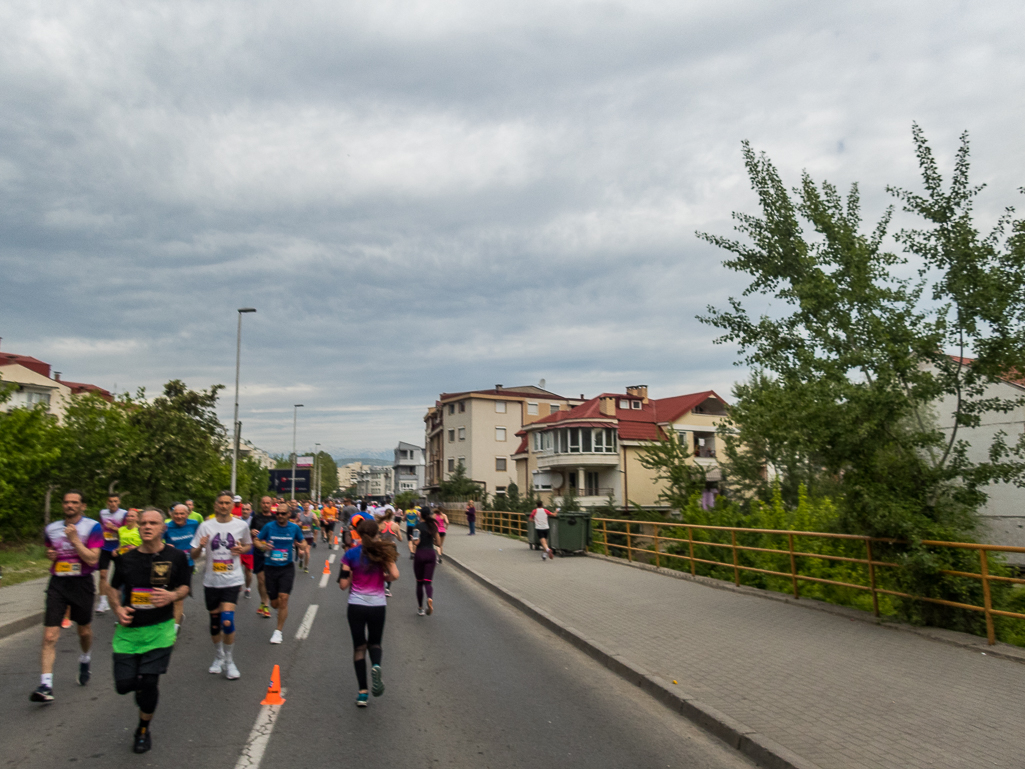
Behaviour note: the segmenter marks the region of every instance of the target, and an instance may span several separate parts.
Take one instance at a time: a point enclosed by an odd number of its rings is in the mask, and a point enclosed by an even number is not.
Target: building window
[[[495,427],[495,440],[501,442],[506,441],[506,427]]]
[[[450,403],[449,405],[448,403],[448,410],[450,415],[455,413],[455,405],[454,403]]]
[[[631,404],[631,408],[635,410],[638,410],[642,408],[642,403],[639,401],[632,401]]]
[[[495,413],[506,413],[507,409],[507,403],[504,401],[495,401]]]
[[[454,472],[455,468],[455,462],[454,458],[449,458],[447,463],[448,471],[449,472]]]
[[[504,457],[497,457],[495,463],[495,470],[498,472],[505,472],[507,469],[507,459]]]
[[[628,400],[622,399],[619,402],[619,408],[622,409],[628,409],[630,408],[630,404]]]
[[[454,442],[455,440],[455,430],[451,428],[448,432],[448,441],[450,442]]]
[[[466,435],[465,427],[459,427],[458,430],[458,437],[459,441],[465,441]]]
[[[551,415],[560,411],[560,405],[556,403],[549,404],[549,411]]]
[[[458,404],[460,414],[465,412],[465,401],[460,401]]]
[[[506,486],[496,486],[496,496],[504,496],[506,492]]]
[[[538,403],[533,403],[527,402],[527,415],[538,415]]]
[[[457,465],[460,465],[464,467],[464,469],[466,468],[465,457],[466,456],[461,456],[459,457],[458,458]]]

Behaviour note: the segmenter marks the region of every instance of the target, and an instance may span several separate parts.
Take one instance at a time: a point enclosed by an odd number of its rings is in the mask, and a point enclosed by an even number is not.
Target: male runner
[[[119,548],[119,538],[118,529],[123,525],[127,511],[120,507],[120,498],[118,494],[109,494],[107,508],[100,511],[100,520],[103,532],[104,541],[99,560],[99,587],[100,599],[95,613],[102,614],[109,610],[106,588],[108,583],[108,571],[113,552]]]
[[[191,571],[186,553],[162,541],[165,528],[163,512],[153,507],[146,507],[140,515],[139,532],[142,544],[114,558],[116,569],[107,593],[119,621],[113,637],[113,667],[116,689],[119,694],[134,692],[139,711],[139,721],[135,734],[133,749],[135,753],[146,753],[151,747],[150,725],[159,699],[158,677],[166,672],[176,636],[174,608],[190,591]],[[181,521],[187,521],[187,507],[181,504]]]
[[[312,505],[307,504],[305,510],[301,510],[295,522],[301,528],[302,540],[295,547],[300,551],[299,560],[300,567],[304,568],[304,573],[309,573],[309,554],[311,546],[315,547],[315,528],[318,522],[317,514],[312,510]],[[299,546],[305,543],[305,550]],[[305,551],[305,555],[301,554]]]
[[[309,555],[309,546],[305,539],[300,525],[288,520],[288,511],[279,507],[276,516],[276,520],[266,525],[255,540],[256,546],[264,552],[265,563],[264,570],[267,593],[271,600],[271,604],[277,611],[277,627],[270,639],[270,643],[279,644],[283,642],[282,630],[288,615],[288,599],[294,585],[295,567],[293,560],[293,545],[298,544],[301,554],[308,559]]]
[[[258,616],[269,618],[270,614],[269,601],[266,588],[264,571],[265,561],[263,551],[258,548],[254,547],[252,554],[253,558],[253,572],[256,576],[261,602],[257,612]],[[254,513],[249,523],[251,534],[254,539],[266,525],[275,519],[274,506],[269,496],[263,496],[260,501],[260,510]]]
[[[251,595],[251,587],[253,572],[253,552],[242,554],[241,561],[244,572],[244,598],[249,599]],[[236,495],[232,515],[246,522],[252,528],[251,522],[252,514],[252,505],[248,503],[242,503],[240,508],[238,504],[242,497]]]
[[[330,545],[338,517],[338,510],[335,506],[333,500],[328,500],[321,511],[320,517],[321,525],[321,530],[324,541]]]
[[[202,523],[204,516],[200,513],[194,509],[194,501],[191,499],[187,499],[185,503],[189,511],[188,519],[194,520],[198,523]]]
[[[344,498],[343,502],[343,506],[340,511],[340,519],[342,523],[342,529],[341,533],[343,540],[343,546],[347,548],[352,545],[353,539],[349,530],[352,516],[358,512],[358,508],[354,505],[351,498]]]
[[[210,614],[210,632],[216,651],[215,659],[209,668],[211,675],[224,672],[229,681],[241,677],[233,658],[235,635],[234,615],[238,596],[243,580],[240,556],[251,549],[252,539],[248,524],[232,515],[233,498],[229,491],[221,491],[214,501],[215,518],[200,523],[192,542],[192,558],[198,558],[205,548],[208,552],[203,581],[206,606]]]
[[[183,504],[178,504],[172,509],[170,522],[166,522],[166,529],[163,534],[164,541],[178,549],[185,552],[188,560],[190,579],[194,571],[194,562],[191,556],[191,542],[200,523],[190,519],[187,506]],[[184,618],[184,596],[174,602],[174,610],[175,632],[177,633]],[[140,536],[143,537],[142,524],[140,519]],[[191,587],[188,594],[191,595]]]
[[[95,520],[84,517],[85,502],[83,494],[76,489],[64,493],[62,504],[65,519],[53,522],[46,527],[44,537],[47,558],[52,561],[50,578],[46,593],[44,629],[41,656],[41,684],[30,696],[31,701],[45,703],[53,702],[53,670],[56,654],[56,645],[66,610],[70,608],[70,617],[77,625],[81,652],[77,682],[83,686],[90,680],[91,646],[92,640],[91,623],[95,590],[92,574],[96,570],[104,540],[101,525]]]

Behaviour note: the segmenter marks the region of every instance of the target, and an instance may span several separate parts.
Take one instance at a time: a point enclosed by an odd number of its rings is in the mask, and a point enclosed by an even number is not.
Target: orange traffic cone
[[[334,540],[334,544],[336,547],[339,543],[339,539],[337,535],[335,535]]]
[[[285,703],[285,699],[281,697],[280,674],[279,665],[274,665],[266,697],[261,701],[260,705],[281,705]]]
[[[324,568],[322,574],[330,574],[330,570],[329,561],[328,562],[326,559]]]

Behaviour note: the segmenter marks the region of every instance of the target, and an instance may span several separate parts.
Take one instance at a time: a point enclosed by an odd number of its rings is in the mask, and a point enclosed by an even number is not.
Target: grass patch
[[[50,561],[46,558],[44,545],[34,543],[17,545],[10,544],[0,545],[0,565],[3,571],[3,576],[0,586],[8,586],[45,576],[48,572]]]

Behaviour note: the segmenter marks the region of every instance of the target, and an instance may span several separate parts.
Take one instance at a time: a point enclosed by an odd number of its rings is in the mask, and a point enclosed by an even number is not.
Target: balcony
[[[597,453],[593,452],[559,453],[544,452],[537,455],[537,465],[539,469],[585,467],[614,467],[619,465],[619,453]]]

